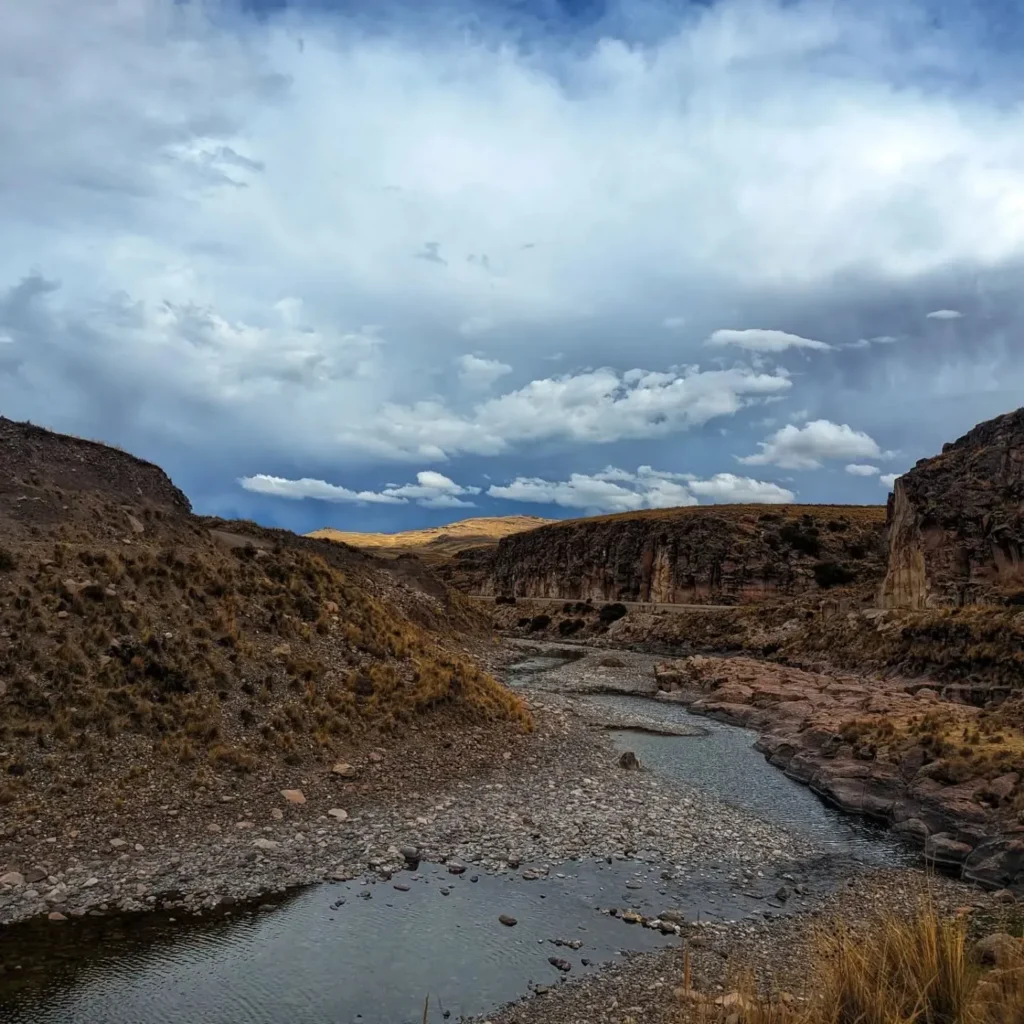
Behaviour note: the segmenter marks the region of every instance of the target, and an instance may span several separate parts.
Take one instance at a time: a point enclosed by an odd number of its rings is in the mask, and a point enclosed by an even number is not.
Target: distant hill
[[[415,554],[428,560],[446,561],[460,551],[476,548],[494,547],[502,538],[552,523],[554,520],[531,516],[513,516],[499,517],[478,517],[465,519],[439,527],[393,533],[368,533],[339,531],[328,527],[307,535],[313,538],[342,542],[357,548],[372,549],[373,553],[385,557],[397,557],[403,554]]]

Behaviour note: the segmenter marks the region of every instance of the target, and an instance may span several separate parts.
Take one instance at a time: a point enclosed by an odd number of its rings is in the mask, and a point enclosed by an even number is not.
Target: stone
[[[38,866],[29,869],[24,872],[24,878],[25,882],[31,884],[42,881],[48,877],[48,872],[43,868]]]
[[[562,958],[553,956],[548,958],[548,962],[557,969],[562,972],[570,972],[572,966],[570,962]]]
[[[501,914],[498,918],[500,923],[508,927],[514,927],[518,922],[516,918],[506,914]]]
[[[622,753],[618,760],[618,766],[623,769],[628,770],[636,770],[640,768],[640,763],[635,753],[628,750]]]
[[[207,831],[211,833],[220,833],[222,830],[221,826],[217,823],[209,823],[207,826]]]
[[[276,807],[271,810],[271,815],[272,819],[279,821],[283,820],[284,815],[282,809]]]
[[[405,883],[394,883],[393,886],[394,889],[401,892],[406,892],[410,891],[410,886]]]
[[[25,884],[25,879],[24,875],[17,871],[9,871],[0,876],[0,884],[10,886],[19,886]]]
[[[346,821],[348,818],[348,812],[340,808],[332,808],[326,813],[340,822]]]
[[[112,850],[121,850],[128,846],[127,841],[121,838],[114,838],[109,840],[109,844]]]
[[[1024,883],[1024,840],[1010,836],[1001,836],[983,842],[977,845],[963,864],[963,877],[968,880],[979,883],[991,889],[1018,888]]]
[[[448,872],[453,875],[462,875],[466,870],[466,866],[459,862],[453,861],[448,863],[447,868]]]
[[[287,789],[281,791],[281,796],[289,803],[295,805],[300,805],[305,804],[306,799],[301,790],[295,789]]]
[[[332,773],[346,779],[353,778],[357,775],[357,770],[350,764],[346,762],[337,762],[332,768]]]
[[[634,924],[642,923],[643,917],[638,913],[628,909],[621,914],[621,920],[627,923]]]
[[[1016,961],[1021,955],[1022,950],[1021,941],[1003,932],[997,932],[984,937],[975,944],[973,952],[976,959],[983,965],[991,965],[997,967],[1004,967]]]
[[[58,923],[67,921],[67,917],[58,911],[51,911],[47,916],[50,922]]]
[[[993,898],[997,903],[1009,905],[1016,903],[1016,897],[1013,892],[1007,889],[997,890],[993,895]]]
[[[272,840],[262,837],[260,837],[253,841],[253,846],[259,850],[270,851],[278,849],[280,845],[277,841]]]
[[[783,885],[775,892],[775,898],[782,902],[786,902],[790,896],[790,892],[788,888]]]
[[[941,867],[958,867],[964,864],[972,851],[971,845],[957,840],[951,833],[938,833],[928,837],[925,844],[924,856],[927,863]]]
[[[417,845],[407,844],[399,847],[398,851],[399,855],[407,862],[414,864],[418,864],[420,859],[420,851]]]

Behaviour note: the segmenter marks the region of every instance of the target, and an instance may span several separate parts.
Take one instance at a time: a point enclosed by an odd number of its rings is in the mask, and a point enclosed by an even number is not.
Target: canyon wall
[[[694,507],[640,512],[567,521],[507,537],[499,542],[486,572],[476,575],[481,593],[580,600],[667,603],[741,603],[779,596],[791,596],[844,584],[872,582],[877,586],[885,571],[885,510],[879,506],[735,506]]]
[[[919,461],[914,468],[896,480],[887,513],[889,543],[888,566],[880,596],[881,607],[915,609],[983,603],[1015,602],[1024,597],[1024,408],[980,424],[958,440],[945,446],[940,455]]]

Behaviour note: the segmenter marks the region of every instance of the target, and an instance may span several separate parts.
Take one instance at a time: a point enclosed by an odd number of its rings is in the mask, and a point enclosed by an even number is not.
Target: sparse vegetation
[[[716,1006],[713,998],[702,999],[684,988],[679,991],[687,1008],[681,1014],[682,1021],[716,1022],[730,1018],[744,1024],[1021,1024],[1024,1020],[1024,954],[1019,940],[1007,939],[989,945],[999,951],[994,963],[984,964],[978,948],[970,948],[966,920],[943,918],[927,904],[909,919],[889,915],[858,929],[838,920],[815,932],[814,960],[806,991],[799,1000],[789,993],[758,993],[752,983],[746,982],[726,1006]]]
[[[627,615],[628,609],[624,604],[616,602],[603,605],[598,613],[599,621],[605,624],[610,624],[622,618]]]

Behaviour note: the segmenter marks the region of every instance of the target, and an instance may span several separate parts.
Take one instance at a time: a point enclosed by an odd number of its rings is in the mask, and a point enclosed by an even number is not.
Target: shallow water
[[[621,955],[621,950],[645,950],[679,941],[599,913],[599,908],[634,908],[647,917],[671,907],[693,918],[728,920],[784,909],[772,900],[779,878],[731,880],[727,868],[662,865],[641,851],[633,861],[570,861],[533,882],[520,876],[450,875],[443,866],[428,865],[385,882],[318,885],[264,910],[237,910],[230,916],[175,919],[166,915],[77,919],[58,926],[45,922],[0,931],[0,1020],[14,1024],[393,1024],[422,1020],[424,999],[429,993],[432,1021],[480,1013],[527,994],[531,985],[557,985],[564,975],[547,961],[552,955],[569,961],[573,978]],[[701,726],[706,736],[672,737],[623,730],[612,733],[617,746],[634,750],[645,766],[804,835],[840,858],[806,875],[816,889],[837,884],[848,855],[876,864],[900,861],[904,850],[882,831],[841,814],[767,764],[753,747],[754,733],[690,715],[681,707],[632,697],[587,696],[616,712]],[[528,658],[515,667],[520,676],[546,671],[566,660],[546,653]],[[551,939],[581,940],[579,951],[553,945]],[[519,922],[511,928],[498,923],[499,914],[510,914]]]
[[[267,912],[252,912],[221,920],[170,919],[164,914],[134,921],[89,919],[9,931],[0,941],[0,955],[8,971],[0,986],[0,1018],[11,1024],[223,1024],[335,1024],[389,1024],[420,1019],[427,994],[435,1010],[430,1019],[480,1013],[525,994],[530,983],[558,984],[562,973],[547,962],[552,955],[569,961],[572,978],[618,957],[619,951],[652,949],[679,941],[599,913],[598,908],[633,908],[648,917],[670,907],[703,919],[736,919],[758,910],[779,881],[763,883],[765,891],[738,891],[721,875],[710,873],[668,881],[661,878],[661,866],[637,861],[607,863],[569,862],[534,882],[508,876],[451,876],[439,865],[369,885],[357,882],[317,886]],[[552,939],[581,940],[580,950],[554,946]],[[499,913],[518,919],[514,928],[498,923]],[[410,886],[407,893],[392,888],[395,883]]]
[[[644,767],[720,798],[725,803],[751,811],[763,820],[779,824],[794,833],[809,838],[827,852],[850,855],[869,863],[905,863],[911,855],[907,846],[887,830],[867,820],[846,815],[817,796],[808,787],[787,777],[783,772],[767,764],[763,754],[753,748],[757,733],[689,713],[683,706],[628,696],[600,695],[587,697],[589,704],[602,706],[621,715],[641,716],[652,721],[696,726],[707,732],[701,737],[679,737],[651,734],[633,730],[615,730],[611,734],[618,748],[634,750]]]

